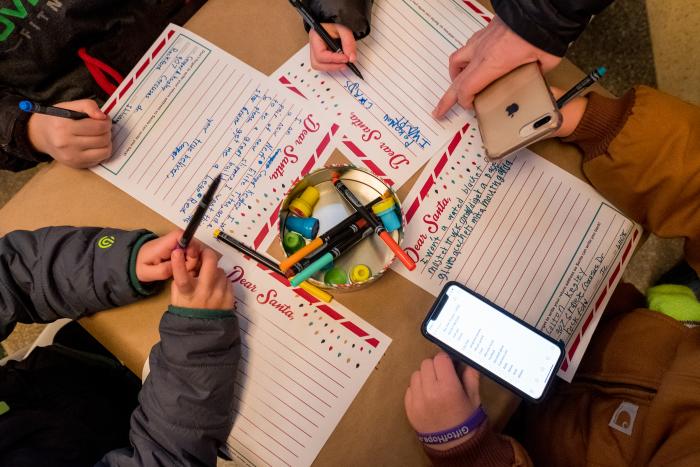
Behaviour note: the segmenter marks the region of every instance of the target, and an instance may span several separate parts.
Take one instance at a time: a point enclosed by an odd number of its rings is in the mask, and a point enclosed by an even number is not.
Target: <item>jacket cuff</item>
[[[474,435],[463,443],[444,451],[437,450],[424,445],[425,451],[435,466],[477,465],[481,467],[513,465],[515,457],[511,442],[493,432],[487,422],[474,432]]]
[[[322,0],[302,0],[302,3],[311,10],[317,20],[322,23],[335,23],[343,25],[349,28],[353,33],[356,40],[360,40],[370,34],[370,24],[372,0],[354,0],[342,2],[330,2]],[[309,25],[304,22],[304,26],[308,34],[310,29]]]
[[[588,104],[580,123],[571,135],[563,139],[564,142],[569,142],[578,146],[584,154],[584,163],[607,152],[608,147],[622,129],[630,116],[635,102],[635,90],[632,89],[619,99],[605,97],[593,92],[588,95]]]
[[[212,309],[196,308],[180,307],[172,305],[169,305],[168,310],[169,313],[182,317],[196,319],[216,320],[221,319],[231,318],[235,317],[232,309]]]
[[[497,16],[514,32],[532,45],[551,54],[561,57],[565,55],[570,43],[579,36],[587,24],[582,25],[571,21],[567,22],[565,30],[562,30],[563,25],[558,25],[556,31],[552,32],[553,27],[548,28],[539,21],[537,17],[550,18],[558,18],[562,16],[551,5],[547,6],[544,2],[523,2],[511,0],[492,0],[492,5]]]
[[[154,234],[149,232],[141,236],[134,244],[131,251],[129,263],[129,274],[130,282],[135,291],[144,296],[148,296],[153,294],[160,288],[161,282],[143,283],[139,280],[136,271],[136,269],[138,254],[142,246],[147,242],[158,237]]]

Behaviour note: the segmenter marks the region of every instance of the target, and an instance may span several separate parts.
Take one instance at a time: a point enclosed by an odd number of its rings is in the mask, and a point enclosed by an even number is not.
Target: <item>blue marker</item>
[[[89,118],[89,115],[85,113],[51,106],[46,106],[26,100],[24,100],[19,103],[19,108],[23,111],[29,113],[35,113],[58,117],[76,120],[79,120]]]
[[[599,67],[590,73],[582,80],[574,86],[556,101],[558,108],[561,108],[573,99],[579,96],[582,92],[604,76],[607,70],[605,67]]]

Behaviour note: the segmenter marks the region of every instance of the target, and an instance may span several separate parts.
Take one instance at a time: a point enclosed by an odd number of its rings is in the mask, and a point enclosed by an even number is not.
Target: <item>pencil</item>
[[[290,2],[298,11],[306,23],[317,32],[326,45],[328,46],[330,50],[336,53],[343,53],[343,51],[337,40],[331,37],[325,29],[306,8],[299,0],[290,0]],[[364,79],[358,68],[353,63],[349,62],[346,64],[351,71],[362,80]]]

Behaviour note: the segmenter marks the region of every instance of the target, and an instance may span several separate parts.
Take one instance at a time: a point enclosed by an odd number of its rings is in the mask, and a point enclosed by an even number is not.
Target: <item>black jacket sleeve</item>
[[[30,115],[20,110],[18,104],[23,98],[5,89],[0,87],[0,170],[21,171],[32,167],[41,162],[50,161],[51,156],[34,151],[28,139],[27,126]]]
[[[570,43],[577,39],[586,27],[593,16],[606,8],[614,0],[492,0],[492,4],[496,13],[513,31],[533,45],[552,54],[559,56],[564,56]]]
[[[344,25],[353,31],[357,40],[367,36],[370,32],[371,9],[373,4],[373,0],[302,0],[302,3],[310,9],[318,21],[326,23],[336,23]],[[305,26],[308,31],[308,25]]]
[[[231,430],[234,416],[234,390],[240,353],[240,342],[238,321],[232,310],[197,310],[171,307],[161,320],[160,329],[161,342],[154,346],[149,357],[150,372],[139,395],[140,406],[132,414],[130,437],[132,447],[109,452],[96,466],[216,466],[217,452],[225,443]]]
[[[134,273],[135,258],[140,246],[154,235],[146,231],[127,232],[113,229],[90,228],[52,227],[34,231],[15,231],[0,239],[0,340],[8,336],[16,323],[49,322],[63,317],[74,319],[102,310],[128,304],[143,296],[138,290],[147,293],[138,283]]]

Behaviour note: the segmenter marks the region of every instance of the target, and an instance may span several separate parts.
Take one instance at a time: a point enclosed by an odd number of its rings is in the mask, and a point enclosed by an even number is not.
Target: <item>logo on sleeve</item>
[[[113,236],[103,236],[98,240],[97,245],[100,249],[107,249],[111,247],[112,247],[116,240],[117,239]]]

